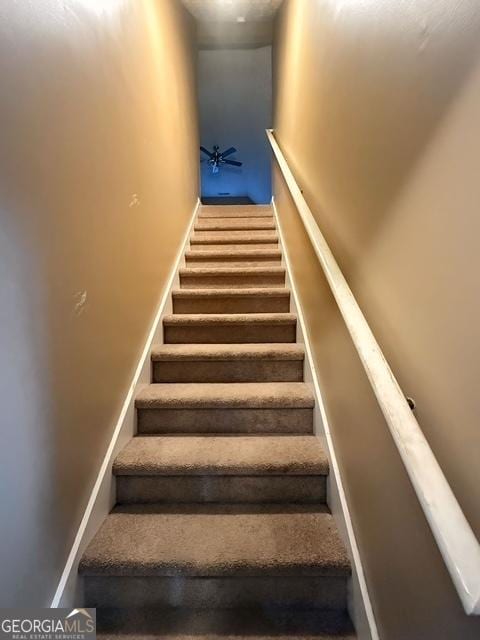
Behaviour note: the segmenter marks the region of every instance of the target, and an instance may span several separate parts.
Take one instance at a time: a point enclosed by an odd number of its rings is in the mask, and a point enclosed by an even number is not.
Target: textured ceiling
[[[240,22],[244,20],[247,22],[254,22],[271,21],[273,17],[283,0],[182,0],[183,3],[194,17],[198,20],[204,22]]]

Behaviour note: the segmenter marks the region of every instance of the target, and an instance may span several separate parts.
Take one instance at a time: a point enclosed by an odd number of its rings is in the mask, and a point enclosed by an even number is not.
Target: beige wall
[[[49,605],[71,545],[157,305],[198,195],[198,146],[192,23],[176,0],[23,0],[0,3],[0,292],[0,355],[1,440],[0,447],[0,605]]]
[[[418,420],[475,532],[480,539],[480,499],[478,476],[480,449],[478,381],[480,377],[479,235],[480,79],[480,12],[477,0],[454,2],[436,0],[367,2],[286,0],[278,22],[275,47],[276,135],[309,204],[405,392],[416,399]],[[334,437],[382,640],[468,640],[480,637],[480,620],[465,617],[356,355],[278,171],[275,177],[275,194],[293,256],[294,270],[305,310]]]

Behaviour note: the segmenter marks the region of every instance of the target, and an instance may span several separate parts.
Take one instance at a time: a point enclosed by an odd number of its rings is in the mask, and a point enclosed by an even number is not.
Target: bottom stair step
[[[80,564],[79,571],[85,577],[86,607],[138,607],[171,606],[198,608],[217,608],[237,606],[301,606],[343,611],[346,607],[347,580],[350,574],[350,564],[331,515],[321,506],[295,505],[187,505],[136,505],[114,508],[88,547]]]
[[[289,638],[293,640],[355,640],[355,634],[348,616],[345,612],[308,610],[295,608],[265,608],[203,610],[185,609],[155,610],[97,609],[97,637],[105,640],[109,638],[123,638],[130,640],[142,638],[159,638],[181,640],[270,640],[285,640]]]

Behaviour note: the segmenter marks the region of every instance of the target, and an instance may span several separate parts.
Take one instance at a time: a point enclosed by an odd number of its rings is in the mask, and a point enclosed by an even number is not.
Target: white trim
[[[136,425],[135,398],[142,385],[150,383],[151,377],[150,351],[153,343],[163,341],[161,321],[164,315],[170,312],[171,304],[171,292],[178,282],[178,271],[188,243],[200,204],[198,199],[160,300],[159,304],[116,424],[108,447],[103,460],[72,546],[51,604],[51,608],[70,607],[82,603],[77,600],[82,598],[80,591],[81,584],[78,574],[78,565],[85,549],[98,528],[110,511],[115,501],[115,480],[112,474],[112,464],[117,454],[135,433]]]
[[[450,487],[379,346],[304,198],[273,135],[272,130],[267,130],[267,135],[277,161],[339,308],[408,474],[466,613],[470,615],[480,615],[480,545]]]
[[[272,198],[272,205],[282,249],[282,254],[286,269],[286,283],[292,294],[292,311],[296,313],[298,319],[297,336],[297,342],[304,344],[306,356],[305,367],[305,381],[312,383],[316,400],[314,418],[315,433],[319,436],[329,459],[330,473],[328,479],[328,503],[348,551],[352,564],[352,587],[350,593],[349,612],[354,623],[359,640],[379,640],[378,631],[364,574],[363,567],[352,523],[349,509],[337,460],[327,416],[324,405],[302,308],[292,270],[290,258],[274,198]]]

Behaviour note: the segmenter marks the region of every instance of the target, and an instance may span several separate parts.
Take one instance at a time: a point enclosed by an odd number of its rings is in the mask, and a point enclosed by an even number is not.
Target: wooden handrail
[[[409,405],[322,233],[296,181],[274,136],[273,130],[266,130],[267,136],[275,157],[339,308],[408,474],[466,613],[470,615],[480,615],[480,545],[449,485]]]

